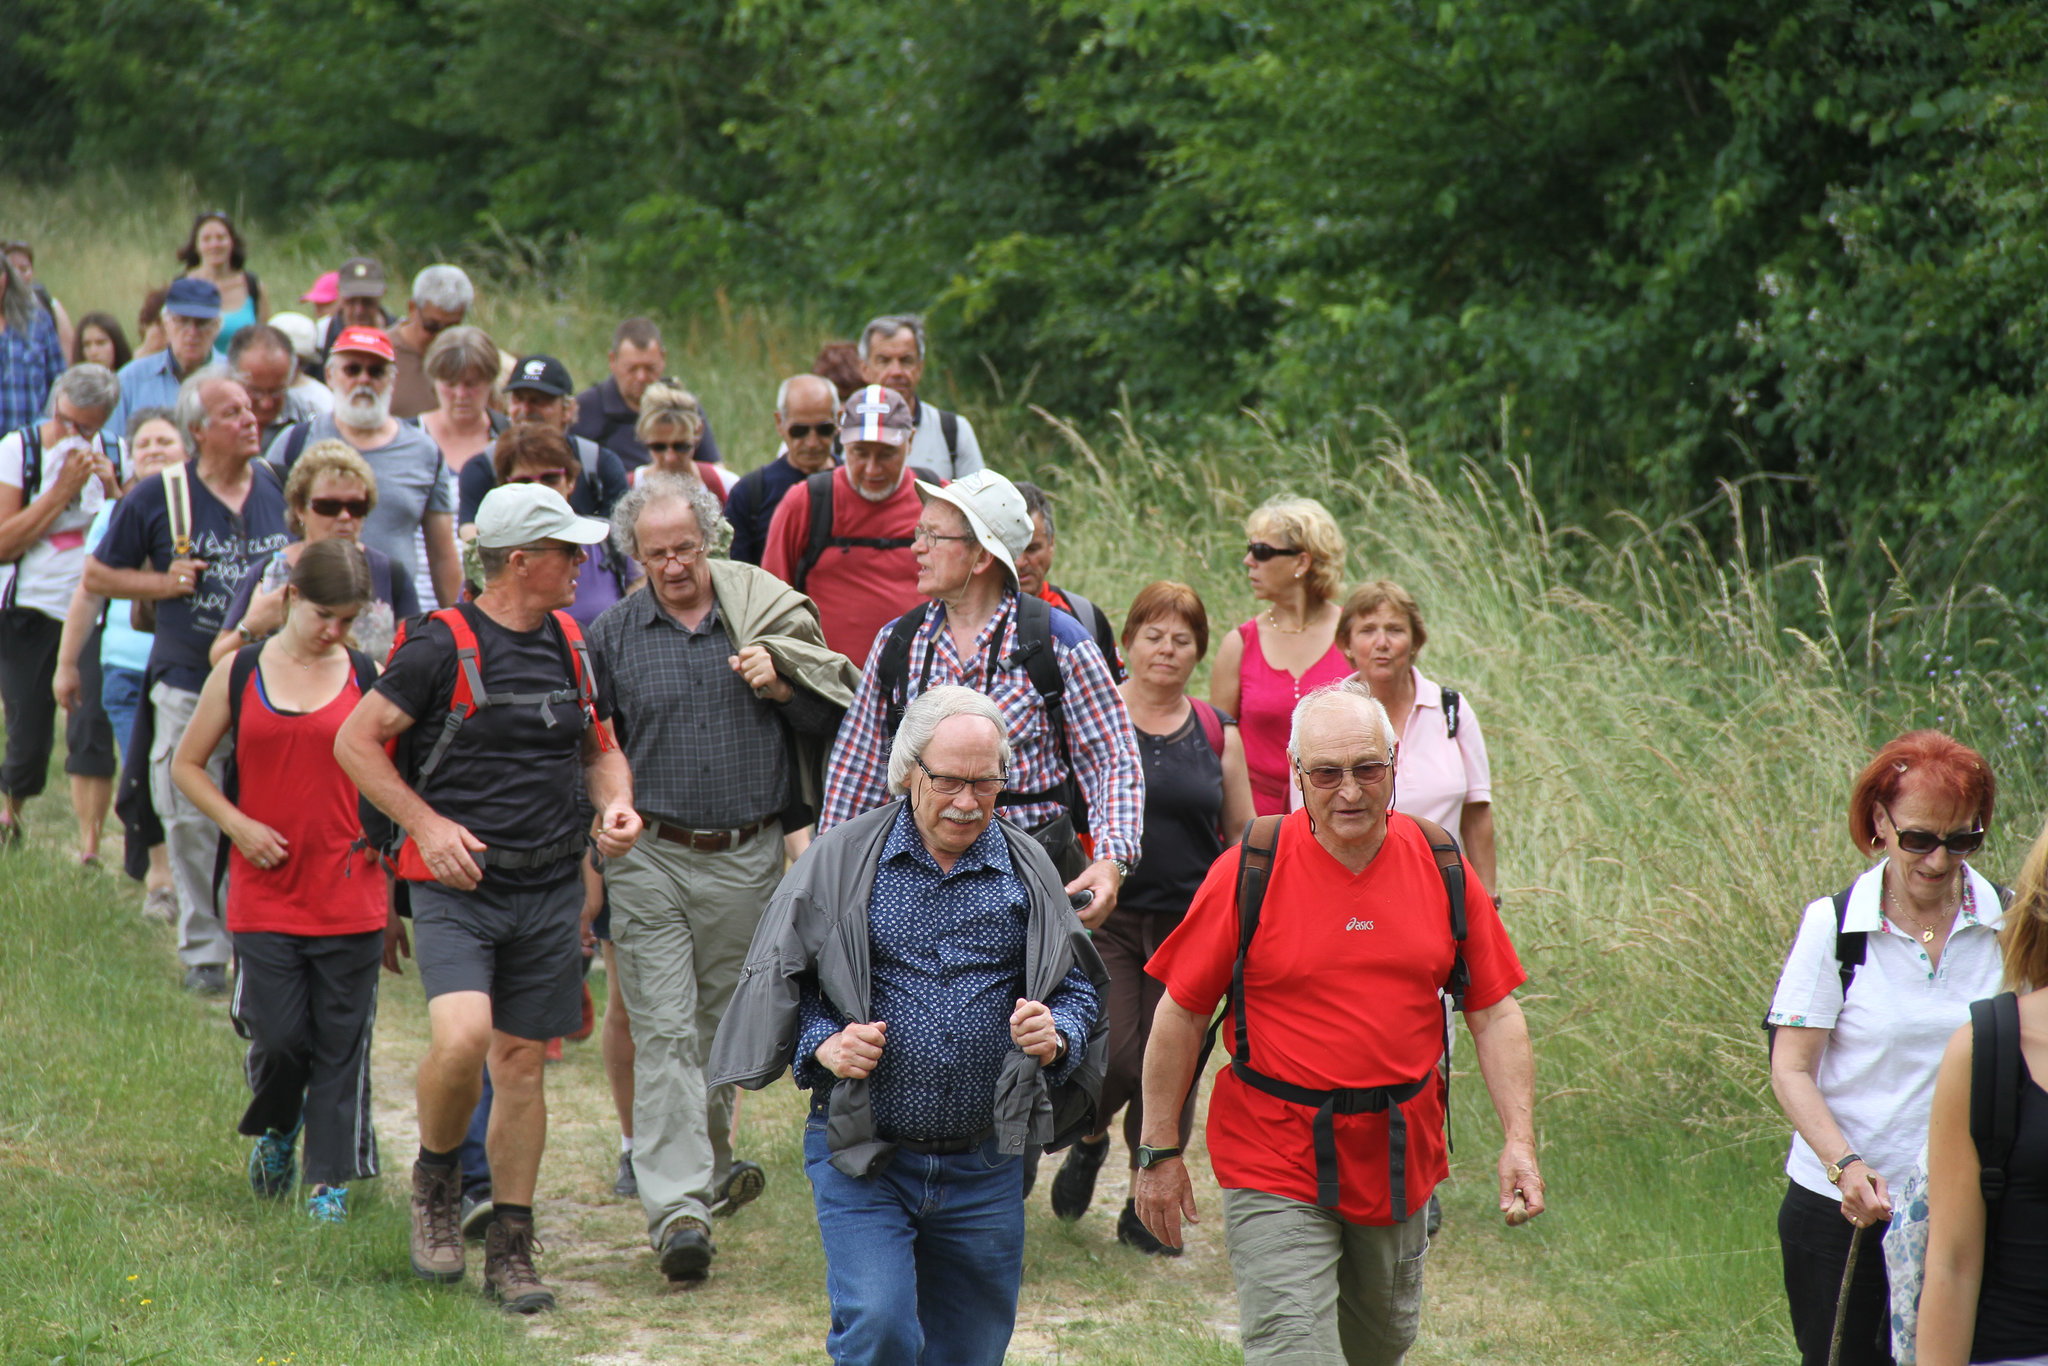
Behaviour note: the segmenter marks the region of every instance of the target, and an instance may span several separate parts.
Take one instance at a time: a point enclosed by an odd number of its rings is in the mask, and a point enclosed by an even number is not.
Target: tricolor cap
[[[958,478],[943,486],[916,480],[915,489],[927,504],[935,498],[961,510],[977,542],[1005,567],[1013,583],[1017,580],[1015,557],[1029,546],[1034,530],[1027,504],[1013,482],[994,471],[983,469]]]
[[[878,385],[869,385],[858,390],[842,405],[839,415],[839,435],[842,446],[860,442],[873,442],[907,447],[913,436],[915,424],[909,402],[897,391]]]
[[[388,337],[380,329],[358,326],[351,326],[343,329],[331,345],[330,354],[353,352],[376,356],[388,362],[395,362],[395,351]]]
[[[477,545],[488,548],[512,548],[552,539],[580,545],[594,545],[603,542],[610,535],[609,523],[579,516],[558,492],[541,484],[505,484],[491,489],[479,504],[476,517]]]

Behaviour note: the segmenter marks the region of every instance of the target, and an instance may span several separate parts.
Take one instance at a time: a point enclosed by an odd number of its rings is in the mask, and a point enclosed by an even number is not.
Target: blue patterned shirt
[[[31,326],[26,332],[10,326],[0,331],[0,433],[10,433],[39,421],[51,388],[66,367],[55,323],[48,312],[37,307]],[[110,435],[124,435],[110,429]]]
[[[942,872],[924,845],[906,802],[884,844],[869,906],[872,1017],[887,1024],[886,1044],[870,1083],[877,1130],[888,1139],[936,1140],[970,1137],[992,1126],[995,1086],[1006,1056],[1016,1048],[1007,1023],[1023,991],[1030,893],[1013,865],[1005,835],[993,823],[955,862],[951,872]],[[1100,1006],[1094,985],[1077,965],[1046,1002],[1066,1043],[1066,1055],[1045,1075],[1057,1085],[1079,1065]],[[800,1003],[801,1029],[794,1069],[798,1086],[826,1086],[835,1079],[814,1057],[818,1046],[849,1023],[849,1017],[807,984]]]

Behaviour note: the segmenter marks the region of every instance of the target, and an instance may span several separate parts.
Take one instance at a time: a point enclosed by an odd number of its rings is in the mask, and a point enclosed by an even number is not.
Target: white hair
[[[1012,749],[1007,736],[1007,724],[1000,710],[986,695],[961,685],[940,685],[923,692],[906,707],[889,756],[888,789],[892,795],[906,791],[910,773],[930,743],[938,726],[954,716],[969,715],[981,717],[992,724],[999,738],[999,765],[1006,775],[1012,764]]]
[[[1296,703],[1291,718],[1287,752],[1291,759],[1299,760],[1301,735],[1306,722],[1326,712],[1354,708],[1360,709],[1378,725],[1389,761],[1393,757],[1397,741],[1387,711],[1365,683],[1354,676],[1313,689]]]
[[[53,412],[55,401],[60,398],[79,409],[110,414],[120,399],[119,381],[112,371],[95,363],[86,362],[73,366],[61,374],[53,386],[51,398]]]
[[[426,267],[415,276],[410,296],[416,301],[448,312],[465,313],[474,300],[474,288],[468,276],[458,266],[439,264]]]
[[[917,356],[920,363],[924,361],[926,353],[926,336],[922,318],[916,314],[878,315],[865,325],[860,334],[857,351],[862,362],[868,361],[871,340],[876,337],[887,340],[906,330],[912,334],[916,344]]]
[[[190,449],[197,449],[199,427],[206,421],[207,413],[203,399],[203,389],[219,382],[234,381],[234,375],[225,362],[216,361],[191,374],[181,383],[176,400],[174,423]]]
[[[786,418],[788,413],[788,400],[791,389],[797,384],[807,381],[813,381],[825,387],[832,397],[835,413],[838,406],[837,391],[830,380],[818,375],[805,373],[793,375],[781,382],[777,390],[775,409],[777,415]]]
[[[675,502],[687,506],[693,511],[707,555],[722,553],[730,543],[729,527],[716,496],[700,483],[693,484],[672,473],[651,470],[631,489],[616,501],[611,516],[611,540],[618,552],[630,559],[637,559],[639,554],[637,522],[649,508],[660,503]]]

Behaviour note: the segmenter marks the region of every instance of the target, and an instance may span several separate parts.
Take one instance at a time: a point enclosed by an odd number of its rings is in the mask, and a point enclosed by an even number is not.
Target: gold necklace
[[[1909,911],[1902,900],[1893,892],[1888,875],[1883,880],[1883,893],[1894,909],[1904,915],[1910,915],[1913,923],[1920,928],[1920,939],[1923,944],[1931,943],[1935,933],[1935,927],[1920,920],[1918,911]],[[1960,906],[1960,897],[1957,906],[1937,913],[1936,926],[1944,919],[1951,918]]]
[[[1310,619],[1305,615],[1301,625],[1291,628],[1280,627],[1270,606],[1264,614],[1270,628],[1278,633],[1292,635],[1300,634],[1306,629]]]

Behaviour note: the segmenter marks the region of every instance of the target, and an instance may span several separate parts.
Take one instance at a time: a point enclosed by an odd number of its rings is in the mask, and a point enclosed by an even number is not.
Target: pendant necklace
[[[1895,895],[1887,877],[1883,885],[1884,894],[1895,909],[1905,915],[1910,915],[1914,922],[1919,923],[1919,938],[1924,945],[1932,942],[1936,928],[1919,921],[1917,912],[1908,912],[1901,899]]]

